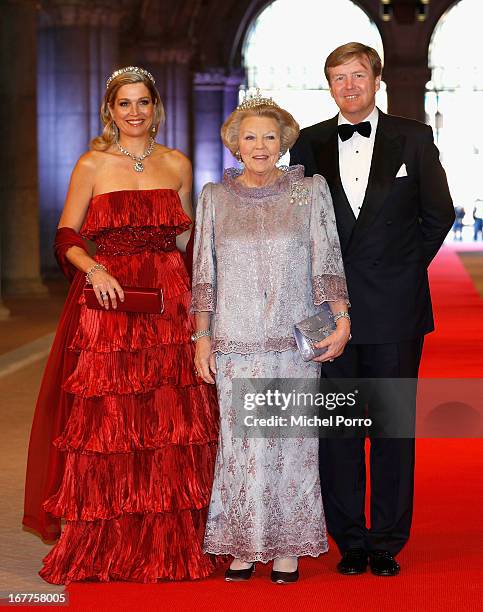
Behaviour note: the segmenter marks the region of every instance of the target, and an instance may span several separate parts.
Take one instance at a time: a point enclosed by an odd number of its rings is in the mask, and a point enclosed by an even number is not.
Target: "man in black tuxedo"
[[[349,43],[334,50],[326,59],[325,70],[331,94],[340,110],[337,116],[302,130],[291,152],[291,164],[304,164],[307,176],[321,173],[326,179],[331,191],[344,262],[351,305],[352,339],[341,357],[323,362],[323,375],[329,378],[417,378],[424,336],[434,329],[427,270],[454,221],[454,211],[446,179],[430,127],[414,120],[384,114],[375,107],[375,95],[380,86],[382,64],[376,50],[359,43]],[[371,496],[371,527],[366,526],[364,504],[366,484],[364,438],[320,439],[321,484],[328,529],[343,555],[337,569],[344,574],[358,574],[366,571],[368,563],[374,575],[395,576],[401,568],[394,558],[408,540],[412,516],[414,471],[414,438],[372,438],[370,456]],[[369,401],[368,412],[389,410],[386,397],[384,406],[378,399]],[[404,407],[414,417],[416,387]]]

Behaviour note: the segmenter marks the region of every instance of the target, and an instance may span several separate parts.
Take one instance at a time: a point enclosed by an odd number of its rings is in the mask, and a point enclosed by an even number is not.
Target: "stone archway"
[[[229,65],[230,69],[241,69],[243,62],[243,50],[245,41],[249,30],[251,26],[265,9],[266,9],[276,0],[251,0],[248,2],[239,2],[232,8],[231,15],[231,19],[226,28],[226,36],[225,53],[229,60]],[[380,0],[352,0],[353,4],[362,10],[367,16],[371,20],[376,23],[380,22]],[[384,38],[382,30],[380,35]],[[334,2],[331,2],[333,8]]]
[[[415,118],[424,121],[425,117],[424,101],[425,87],[430,78],[430,71],[428,67],[428,48],[433,31],[439,19],[457,0],[431,0],[424,20],[416,19],[417,0],[408,0],[407,5],[413,4],[414,13],[412,22],[400,21],[396,16],[388,21],[383,20],[381,16],[382,0],[352,0],[378,26],[385,52],[383,77],[387,85],[388,111],[394,114]],[[215,47],[211,46],[205,60],[207,64],[213,63],[220,67],[220,57],[225,58],[224,65],[227,72],[242,70],[243,46],[250,26],[267,6],[271,4],[273,0],[255,0],[232,2],[228,1],[218,53],[215,53]],[[210,29],[215,20],[215,12],[206,12],[206,16],[200,23],[200,28],[210,40],[220,36],[218,32],[211,34]]]
[[[483,15],[483,6],[480,0],[458,0],[438,20],[431,37],[428,56],[431,73],[431,79],[428,83],[426,98],[427,121],[432,127],[445,165],[452,194],[456,205],[464,206],[466,213],[466,222],[471,223],[474,204],[477,199],[483,199],[483,186],[479,179],[483,158],[483,128],[478,121],[473,121],[471,130],[462,129],[462,119],[478,117],[483,103],[483,63],[482,56],[483,44],[480,37],[480,26]],[[459,36],[463,30],[466,36]],[[453,44],[458,39],[458,45]]]
[[[325,58],[335,47],[355,39],[375,48],[384,57],[382,38],[376,25],[354,0],[339,0],[335,11],[332,0],[300,0],[296,3],[286,0],[275,0],[266,7],[251,24],[246,33],[242,56],[243,64],[246,71],[246,89],[259,88],[292,113],[302,127],[318,122],[322,119],[335,114],[338,110],[331,97],[323,70]],[[377,97],[377,104],[385,111],[388,106],[384,83]]]
[[[239,89],[247,84],[247,77],[243,61],[243,46],[252,25],[257,18],[272,2],[265,0],[252,0],[248,2],[228,2],[223,11],[227,18],[224,22],[222,32],[214,26],[215,20],[221,16],[207,10],[198,24],[199,32],[203,31],[205,40],[217,40],[217,45],[210,43],[207,47],[199,70],[195,74],[193,87],[194,143],[194,192],[199,193],[204,183],[211,180],[219,180],[224,167],[233,163],[231,156],[222,146],[219,136],[219,129],[224,120],[238,102]],[[374,5],[374,0],[343,0],[355,6],[368,21],[378,16],[378,0]],[[321,62],[319,73],[323,77],[323,65],[324,57]],[[329,0],[323,0],[323,3],[329,5]],[[339,44],[348,41],[342,39]],[[300,5],[295,8],[300,12]],[[362,9],[361,5],[368,6]],[[278,101],[283,104],[283,100]]]

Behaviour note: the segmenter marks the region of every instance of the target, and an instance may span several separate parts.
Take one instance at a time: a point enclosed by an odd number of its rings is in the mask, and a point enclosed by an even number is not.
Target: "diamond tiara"
[[[155,84],[155,80],[151,73],[144,69],[139,67],[133,66],[128,66],[114,71],[108,79],[106,83],[106,88],[108,88],[111,82],[117,77],[122,74],[129,72],[134,72],[142,75],[148,78]]]
[[[252,109],[262,105],[271,106],[279,108],[278,104],[275,103],[272,98],[261,97],[262,96],[258,87],[255,94],[250,94],[237,106],[236,110],[243,110]]]

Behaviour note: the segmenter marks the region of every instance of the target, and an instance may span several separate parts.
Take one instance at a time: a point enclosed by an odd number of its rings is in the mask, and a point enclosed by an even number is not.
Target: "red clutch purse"
[[[163,293],[161,289],[132,287],[123,287],[124,295],[124,303],[117,299],[117,307],[116,311],[123,312],[131,312],[157,314],[161,314],[164,309]],[[104,310],[104,307],[99,304],[92,285],[86,285],[83,291],[87,308],[93,309]]]

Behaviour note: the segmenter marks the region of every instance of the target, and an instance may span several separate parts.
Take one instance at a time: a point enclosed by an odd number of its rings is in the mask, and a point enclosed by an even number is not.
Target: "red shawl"
[[[63,383],[76,367],[78,355],[68,349],[77,329],[80,312],[79,299],[85,283],[83,274],[66,259],[66,252],[70,247],[77,246],[86,250],[85,243],[78,233],[66,226],[57,231],[54,248],[57,261],[62,271],[71,284],[67,299],[64,306],[44,373],[35,410],[30,438],[26,478],[23,525],[35,530],[46,540],[52,540],[60,537],[60,519],[44,511],[43,502],[58,490],[64,470],[64,455],[53,445],[53,441],[62,433],[70,413],[74,396],[65,393],[62,388]]]

